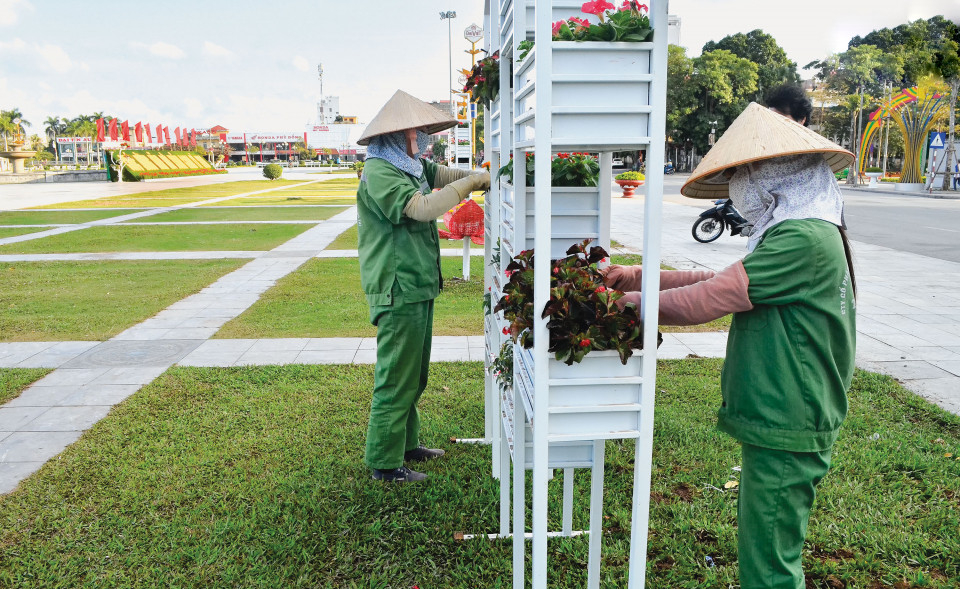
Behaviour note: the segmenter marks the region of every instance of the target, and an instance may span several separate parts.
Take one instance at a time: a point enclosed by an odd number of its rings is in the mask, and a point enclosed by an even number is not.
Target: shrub
[[[273,180],[280,178],[282,174],[282,167],[278,164],[267,164],[263,169],[263,176],[268,179]]]
[[[880,167],[874,167],[867,167],[864,172],[871,173],[878,173],[883,171]]]
[[[645,176],[641,173],[636,171],[628,171],[618,174],[615,178],[615,180],[626,180],[641,181],[645,180]]]

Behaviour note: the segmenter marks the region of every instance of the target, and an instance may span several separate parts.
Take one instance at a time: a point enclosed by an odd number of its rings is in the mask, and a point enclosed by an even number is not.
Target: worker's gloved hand
[[[615,303],[621,311],[625,307],[627,303],[632,303],[636,306],[638,310],[640,309],[642,292],[638,291],[631,291],[625,292],[623,296],[615,301]]]
[[[640,290],[641,286],[642,270],[642,266],[609,265],[606,269],[601,270],[604,284],[608,287],[623,291],[631,291]]]
[[[491,180],[489,172],[485,171],[481,171],[473,174],[469,177],[474,180],[474,191],[484,191],[489,189],[491,184]]]

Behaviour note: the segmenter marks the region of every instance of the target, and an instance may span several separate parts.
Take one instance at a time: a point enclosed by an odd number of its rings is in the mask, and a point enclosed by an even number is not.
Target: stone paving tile
[[[309,338],[279,338],[275,339],[262,339],[258,340],[249,348],[248,353],[252,354],[261,353],[269,353],[287,351],[301,351],[305,349]]]
[[[54,372],[51,376],[66,369],[103,367],[114,368],[127,366],[154,367],[166,367],[180,359],[200,345],[202,341],[185,337],[192,330],[168,330],[166,338],[153,341],[121,341],[116,339],[105,342],[72,360],[61,369]],[[180,337],[170,337],[175,335]]]
[[[12,462],[4,463],[0,462],[0,494],[5,494],[14,491],[19,485],[20,481],[41,468],[45,462],[39,461],[34,462]]]
[[[960,358],[953,360],[930,360],[930,363],[939,368],[956,376],[960,377]],[[957,394],[960,394],[959,390]]]
[[[0,408],[0,431],[5,432],[14,432],[19,430],[49,409],[49,407],[31,407],[27,406],[21,407],[10,407],[4,406]]]
[[[62,404],[62,401],[75,393],[83,387],[74,385],[66,386],[38,386],[34,385],[27,388],[17,397],[6,403],[3,407],[35,406],[33,407],[50,407]]]
[[[169,331],[169,328],[155,328],[143,327],[137,325],[122,332],[113,338],[113,341],[152,341],[164,338]]]
[[[361,343],[364,338],[309,338],[304,348],[304,351],[322,351],[345,350],[351,350],[355,351],[360,348]]]
[[[288,350],[284,351],[275,351],[247,352],[240,356],[235,365],[239,366],[248,365],[282,365],[295,363],[296,359],[300,352],[296,350]]]
[[[187,340],[206,340],[213,336],[219,329],[215,327],[195,328],[177,327],[169,330],[162,339]]]
[[[166,371],[166,365],[162,366],[123,366],[111,368],[102,375],[91,382],[89,386],[112,385],[135,385],[142,386],[150,383]]]
[[[376,349],[359,349],[356,353],[352,361],[356,364],[376,364]],[[434,357],[431,353],[431,359]]]
[[[57,455],[74,442],[82,435],[82,431],[30,432],[15,432],[0,442],[0,464],[22,462],[44,462]]]
[[[39,380],[31,386],[35,387],[58,386],[81,386],[89,383],[106,373],[109,368],[101,367],[99,368],[61,368],[54,371]]]
[[[195,351],[178,361],[177,365],[181,366],[202,367],[223,367],[236,365],[244,352],[240,351],[214,352],[199,353]]]
[[[358,350],[377,350],[377,342],[376,337],[363,337],[358,347]]]
[[[896,377],[901,380],[931,379],[946,378],[952,376],[949,372],[938,367],[924,360],[899,360],[895,361],[873,361],[869,363],[871,370]]]
[[[60,406],[49,408],[29,423],[20,428],[20,432],[58,432],[81,431],[88,429],[110,412],[113,406],[107,405],[98,406]]]
[[[193,353],[216,353],[232,351],[245,352],[251,348],[258,340],[254,339],[212,339],[204,342],[195,349]]]
[[[113,384],[109,385],[89,385],[81,387],[72,394],[63,399],[58,405],[65,406],[111,406],[120,403],[139,390],[142,385],[128,385]]]
[[[346,364],[353,363],[357,355],[356,348],[343,348],[341,349],[313,350],[305,350],[298,353],[294,363],[301,364]]]

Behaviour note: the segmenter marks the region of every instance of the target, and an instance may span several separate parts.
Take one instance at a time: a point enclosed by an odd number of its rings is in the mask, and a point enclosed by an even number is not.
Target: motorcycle
[[[753,227],[736,209],[729,199],[714,200],[714,207],[701,213],[692,228],[692,234],[695,240],[701,243],[708,243],[714,241],[720,237],[726,228],[730,228],[731,236],[740,235],[746,237],[752,234]]]
[[[664,174],[670,175],[675,173],[675,169],[672,161],[667,161],[664,165]]]

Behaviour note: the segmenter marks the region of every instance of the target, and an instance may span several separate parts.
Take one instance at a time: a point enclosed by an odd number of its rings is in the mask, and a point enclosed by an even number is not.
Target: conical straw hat
[[[723,135],[702,159],[687,182],[681,187],[681,194],[694,198],[715,199],[729,197],[728,180],[719,174],[729,168],[752,162],[790,155],[821,152],[834,173],[847,167],[855,160],[854,154],[793,120],[755,103],[751,104],[736,118]]]
[[[428,134],[433,134],[457,125],[458,121],[431,105],[399,89],[382,108],[367,127],[357,143],[361,145],[368,145],[371,137],[408,129],[425,127]]]

